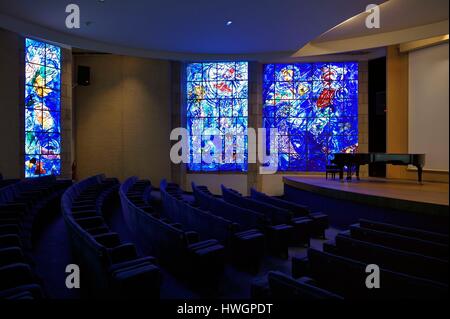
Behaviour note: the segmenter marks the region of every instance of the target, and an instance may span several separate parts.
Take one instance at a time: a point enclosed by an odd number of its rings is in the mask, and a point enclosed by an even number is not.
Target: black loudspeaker
[[[77,73],[77,84],[83,86],[89,86],[90,84],[90,67],[84,66],[78,66]]]

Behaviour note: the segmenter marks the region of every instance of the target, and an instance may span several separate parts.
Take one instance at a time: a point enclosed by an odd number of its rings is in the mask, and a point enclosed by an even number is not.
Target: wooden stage
[[[415,181],[398,180],[377,178],[363,178],[359,181],[356,180],[340,182],[339,179],[330,179],[326,180],[324,176],[288,176],[283,178],[284,184],[296,189],[335,199],[351,201],[360,204],[382,208],[383,209],[434,215],[441,216],[448,216],[449,204],[449,183],[437,183],[425,182],[421,185]]]

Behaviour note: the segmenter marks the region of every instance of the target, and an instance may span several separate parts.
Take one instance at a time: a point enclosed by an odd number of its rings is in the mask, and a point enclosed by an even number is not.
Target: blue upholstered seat
[[[400,298],[404,299],[413,298],[417,299],[438,298],[443,298],[448,296],[448,285],[408,275],[403,273],[391,271],[380,267],[380,276],[382,289],[367,289],[366,282],[366,263],[313,249],[309,249],[307,258],[293,258],[293,277],[309,276],[314,279],[315,285],[323,289],[325,289],[349,299],[364,299],[381,298],[396,299]]]
[[[255,280],[252,284],[251,291],[252,289],[252,298],[261,299],[265,299],[269,298],[273,299],[294,300],[303,300],[332,299],[343,299],[343,297],[321,288],[314,285],[314,280],[308,277],[304,277],[297,279],[295,279],[279,271],[271,271],[261,280]]]
[[[159,216],[153,210],[151,206],[151,183],[148,181],[143,181],[139,180],[135,177],[131,177],[122,184],[119,192],[123,210],[124,218],[128,227],[136,237],[136,239],[146,251],[148,253],[156,256],[163,265],[176,274],[183,275],[189,274],[199,282],[203,279],[200,276],[202,273],[206,278],[208,273],[216,275],[222,271],[224,261],[224,246],[214,239],[204,240],[200,239],[197,233],[183,220],[176,219],[174,215],[169,215]]]
[[[75,254],[84,269],[89,269],[85,273],[85,277],[94,296],[101,297],[109,296],[125,298],[158,297],[161,280],[161,276],[153,258],[143,258],[139,257],[133,244],[123,243],[117,233],[111,232],[102,217],[102,209],[106,200],[118,190],[119,184],[118,179],[108,179],[101,175],[97,175],[84,180],[74,185],[65,192],[61,203],[65,222],[68,228]]]

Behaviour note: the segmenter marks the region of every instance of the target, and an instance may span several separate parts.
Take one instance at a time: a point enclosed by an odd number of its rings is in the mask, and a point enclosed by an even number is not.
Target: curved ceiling
[[[313,41],[319,42],[339,40],[396,31],[435,23],[449,19],[449,0],[391,0],[380,5],[380,28],[376,28],[368,29],[365,25],[365,20],[368,15],[364,12],[351,19],[346,21],[326,32]]]
[[[333,54],[350,51],[381,47],[448,34],[449,0],[391,0],[380,4],[380,28],[367,28],[365,23],[368,13],[364,12],[347,20],[319,36],[307,44],[294,54],[294,57],[300,57],[315,56],[323,54]]]
[[[107,52],[173,58],[192,58],[198,56],[231,55],[243,56],[280,54],[288,56],[313,39],[343,21],[365,10],[368,0],[316,0],[312,1],[286,0],[229,0],[225,1],[203,0],[158,0],[146,1],[128,0],[79,0],[75,2],[79,5],[81,13],[81,29],[66,29],[65,24],[65,7],[68,2],[56,0],[18,0],[12,1],[0,0],[0,26],[29,35],[86,49],[103,50]],[[370,1],[378,4],[385,1]],[[228,27],[226,21],[233,21]]]

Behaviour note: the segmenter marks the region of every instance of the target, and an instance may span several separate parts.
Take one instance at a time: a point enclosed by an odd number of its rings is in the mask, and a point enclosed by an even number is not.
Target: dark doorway
[[[384,57],[369,61],[369,95],[368,99],[369,103],[369,152],[377,152],[386,153],[386,58]],[[386,177],[386,164],[371,164],[369,167],[369,176],[378,177]]]

